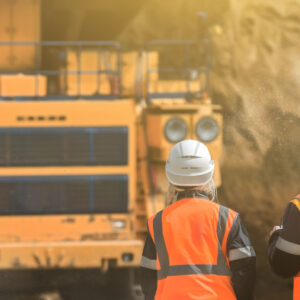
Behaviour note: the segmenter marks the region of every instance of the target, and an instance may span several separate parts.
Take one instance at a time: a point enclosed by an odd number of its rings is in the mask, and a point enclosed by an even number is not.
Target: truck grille
[[[127,165],[128,161],[128,127],[122,127],[70,128],[63,127],[56,128],[9,128],[0,130],[0,166],[72,166],[95,165]]]
[[[64,214],[83,214],[106,213],[126,213],[128,205],[128,175],[102,175],[100,176],[57,176],[41,177],[0,177],[0,215],[7,215]]]

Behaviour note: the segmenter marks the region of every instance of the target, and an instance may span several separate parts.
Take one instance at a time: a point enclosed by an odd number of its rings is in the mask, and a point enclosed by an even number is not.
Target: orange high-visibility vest
[[[148,225],[149,231],[155,244],[157,255],[157,277],[158,279],[155,300],[187,300],[196,299],[211,300],[215,299],[230,300],[237,300],[231,282],[231,274],[228,259],[226,253],[227,238],[233,223],[236,212],[208,200],[197,198],[189,198],[180,200],[155,215],[148,220]]]
[[[300,273],[298,273],[298,274],[294,279],[294,292],[293,299],[296,300],[300,300]],[[296,199],[299,200],[299,201],[292,201],[298,208],[300,211],[299,203],[300,199],[300,194],[296,196]]]
[[[294,295],[293,299],[296,300],[300,300],[300,272],[294,279]]]

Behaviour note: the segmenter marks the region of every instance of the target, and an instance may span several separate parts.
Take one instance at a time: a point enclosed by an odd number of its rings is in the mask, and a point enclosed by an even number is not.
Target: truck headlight
[[[169,119],[165,125],[164,130],[165,136],[168,141],[172,143],[174,143],[178,142],[182,140],[186,137],[187,133],[187,124],[183,119],[178,117],[174,117],[174,118]]]
[[[126,224],[124,220],[115,220],[111,221],[112,228],[115,229],[124,229],[126,226]]]
[[[216,120],[210,117],[202,117],[197,123],[195,129],[198,139],[204,142],[210,142],[216,139],[219,134],[220,128],[219,130],[219,126]]]

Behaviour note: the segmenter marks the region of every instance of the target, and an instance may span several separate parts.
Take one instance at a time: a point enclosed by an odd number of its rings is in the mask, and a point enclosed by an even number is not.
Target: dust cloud
[[[124,50],[142,49],[147,41],[155,39],[193,39],[197,37],[196,11],[207,11],[211,38],[213,43],[214,55],[213,71],[211,78],[211,94],[214,101],[222,105],[224,116],[224,148],[222,168],[223,184],[219,194],[220,201],[238,211],[241,215],[248,229],[257,253],[258,261],[258,273],[256,300],[278,299],[283,300],[291,298],[291,281],[279,279],[271,273],[267,260],[267,252],[268,234],[273,225],[279,224],[286,203],[300,192],[299,182],[300,178],[300,100],[300,86],[299,82],[300,64],[300,0],[294,0],[166,0],[126,0],[126,7],[118,5],[118,1],[108,1],[100,0],[92,13],[102,22],[104,26],[90,26],[88,31],[92,38],[102,39],[107,37],[119,39]],[[71,29],[87,26],[80,15],[83,11],[78,8],[78,14],[69,18],[61,17],[69,31],[64,33],[63,39],[73,39]],[[105,2],[105,17],[103,13],[99,19],[96,13]],[[110,21],[112,16],[123,16],[123,23]],[[50,4],[57,9],[62,5],[60,0],[55,0],[55,5]],[[50,15],[60,16],[49,8],[44,10]],[[55,25],[53,22],[44,22],[45,26],[49,24],[49,33]]]
[[[285,205],[299,192],[300,166],[300,105],[299,101],[300,91],[299,79],[300,65],[300,1],[238,1],[232,0],[229,9],[220,22],[212,27],[215,53],[215,65],[212,82],[214,98],[223,105],[225,124],[224,132],[223,181],[220,198],[228,205],[239,211],[247,227],[256,250],[258,259],[257,300],[276,299],[292,299],[291,281],[279,279],[271,273],[267,260],[267,252],[268,234],[273,225],[279,224]]]

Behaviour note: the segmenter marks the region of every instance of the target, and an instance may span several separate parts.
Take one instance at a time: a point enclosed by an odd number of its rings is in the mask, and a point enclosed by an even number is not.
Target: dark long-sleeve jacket
[[[229,263],[232,275],[231,279],[234,291],[238,300],[252,300],[254,296],[254,291],[256,272],[256,259],[254,250],[252,246],[247,232],[241,221],[239,215],[237,215],[228,236],[227,243],[227,256],[229,259]],[[145,243],[141,265],[141,283],[144,295],[145,295],[145,300],[153,300],[155,296],[157,285],[156,256],[156,250],[155,245],[150,234],[148,232]],[[177,199],[186,198],[185,194],[181,195]]]
[[[272,268],[275,273],[280,276],[286,278],[290,277],[294,277],[300,270],[300,198],[299,196],[289,202],[285,210],[282,220],[282,229],[276,230],[271,236],[269,241],[268,254],[269,261]]]

